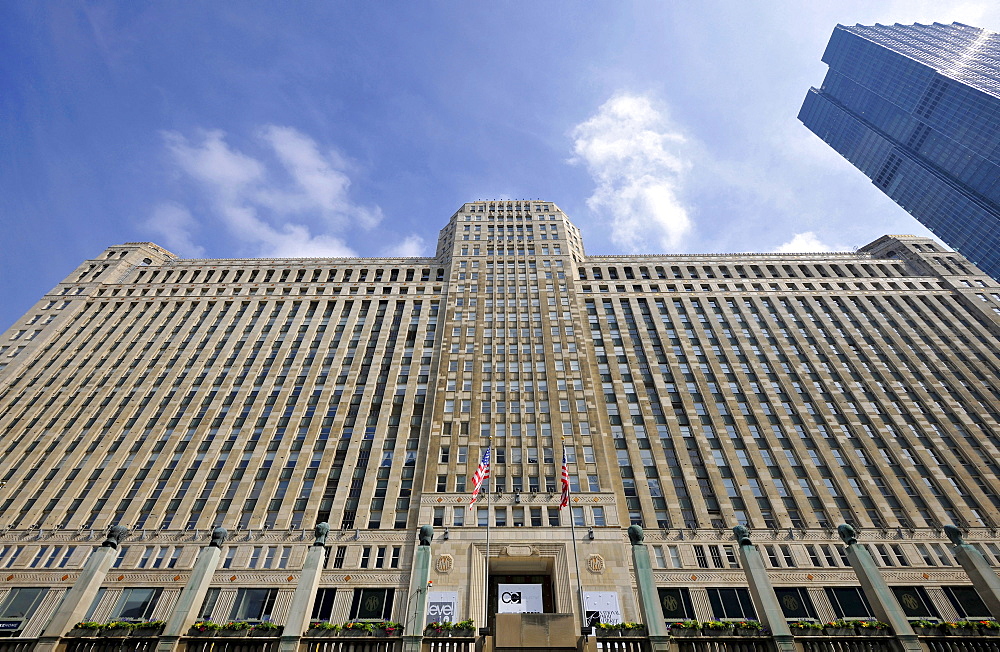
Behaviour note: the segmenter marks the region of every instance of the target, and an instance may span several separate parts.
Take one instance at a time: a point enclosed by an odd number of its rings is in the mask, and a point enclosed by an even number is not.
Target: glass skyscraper
[[[830,66],[822,87],[809,89],[798,119],[871,179],[874,184],[942,239],[996,279],[1000,277],[1000,34],[958,23],[933,25],[836,26],[822,60]]]

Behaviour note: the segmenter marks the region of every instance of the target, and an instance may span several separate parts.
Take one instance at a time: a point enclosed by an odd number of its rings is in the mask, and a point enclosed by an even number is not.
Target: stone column
[[[838,532],[846,544],[846,552],[851,565],[860,583],[866,597],[877,617],[891,626],[903,652],[919,652],[922,648],[905,614],[892,593],[867,549],[857,543],[856,534],[852,526],[844,524],[838,527]]]
[[[1000,579],[987,562],[980,551],[963,540],[960,529],[952,525],[945,525],[944,530],[954,545],[952,552],[969,577],[978,593],[994,618],[1000,619]]]
[[[220,527],[213,530],[211,543],[200,551],[189,579],[179,596],[175,605],[166,621],[163,632],[157,643],[157,652],[172,652],[177,649],[180,637],[185,635],[188,629],[195,621],[197,611],[202,605],[217,568],[221,553],[221,546],[227,535],[227,531]]]
[[[308,551],[291,603],[288,616],[282,633],[279,652],[293,652],[298,649],[300,639],[308,623],[321,578],[326,555],[326,547],[321,543],[315,543]]]
[[[403,630],[403,652],[420,652],[422,645],[422,635],[425,624],[430,570],[431,550],[430,546],[433,536],[433,527],[424,524],[419,531],[419,544],[416,549],[411,575],[409,597],[409,604]]]
[[[633,525],[628,528],[628,534],[630,538],[633,560],[633,565],[640,601],[640,606],[643,622],[646,626],[653,652],[666,652],[670,647],[670,638],[660,606],[655,579],[653,575],[649,552],[644,543],[644,534],[640,526]]]
[[[90,555],[78,579],[66,593],[50,619],[43,629],[35,648],[40,652],[54,650],[63,636],[78,622],[84,618],[106,577],[107,573],[117,556],[119,543],[127,534],[127,530],[121,526],[114,526],[109,529],[108,537],[97,550]]]
[[[792,652],[796,649],[792,635],[786,619],[778,601],[759,550],[754,546],[749,538],[749,530],[744,526],[736,526],[734,531],[739,547],[740,562],[745,574],[754,605],[763,625],[770,629],[778,652]]]

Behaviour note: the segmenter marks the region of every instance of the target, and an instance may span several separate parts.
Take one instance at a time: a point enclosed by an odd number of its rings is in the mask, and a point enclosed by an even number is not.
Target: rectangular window
[[[229,621],[265,621],[270,620],[277,594],[277,589],[238,589],[235,601],[230,611]]]
[[[316,598],[313,604],[313,609],[311,617],[312,621],[328,622],[333,615],[334,600],[336,593],[336,588],[322,588],[318,590]]]
[[[337,546],[335,554],[333,561],[333,568],[338,569],[343,569],[346,556],[347,546]]]
[[[751,601],[748,589],[744,588],[707,588],[709,599],[715,619],[720,620],[726,618],[756,620],[756,613]]]
[[[48,592],[48,588],[12,588],[5,598],[0,603],[0,619],[13,620],[28,620],[34,611]]]
[[[371,620],[389,620],[391,616],[394,593],[393,589],[359,588],[354,590],[350,613],[350,619]]]
[[[688,589],[684,588],[657,588],[658,596],[665,621],[677,621],[690,620],[694,618],[694,612]]]
[[[872,618],[874,614],[860,587],[826,587],[827,596],[836,615],[840,618]]]

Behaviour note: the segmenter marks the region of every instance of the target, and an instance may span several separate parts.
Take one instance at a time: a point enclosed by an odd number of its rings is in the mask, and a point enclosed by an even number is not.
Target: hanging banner
[[[542,588],[541,584],[498,584],[498,613],[543,613]]]
[[[458,599],[458,593],[453,591],[432,591],[428,593],[428,599],[425,625],[432,622],[456,622],[457,607]]]
[[[612,592],[584,591],[584,602],[588,627],[594,627],[599,623],[618,624],[622,622],[618,593]]]

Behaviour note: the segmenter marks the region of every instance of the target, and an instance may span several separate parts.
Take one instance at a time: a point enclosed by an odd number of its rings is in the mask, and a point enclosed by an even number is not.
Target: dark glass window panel
[[[351,609],[351,619],[389,619],[391,612],[394,593],[393,589],[355,589]]]
[[[838,618],[867,618],[875,616],[861,590],[860,587],[829,587],[825,590]]]
[[[0,604],[0,619],[24,619],[28,618],[48,591],[48,588],[13,588]]]
[[[148,619],[162,590],[157,588],[133,588],[131,589],[124,589],[113,611],[113,618],[130,619]]]
[[[688,589],[678,588],[658,588],[659,599],[664,618],[669,621],[682,620],[694,619],[694,612]]]
[[[748,589],[742,588],[707,588],[711,606],[715,619],[727,618],[756,619],[756,613],[751,601]]]
[[[206,620],[210,620],[221,591],[219,588],[210,588],[207,593],[201,610],[199,616],[200,619]]]
[[[914,618],[922,618],[939,617],[936,611],[933,607],[923,587],[891,587],[897,601],[900,605],[907,617]]]
[[[311,619],[315,621],[329,621],[332,615],[334,599],[336,594],[336,588],[331,588],[327,589],[319,589],[313,605]]]
[[[270,619],[277,593],[277,589],[239,589],[229,617],[232,621],[254,621],[259,620],[264,621]]]
[[[988,608],[973,587],[969,586],[948,586],[942,587],[949,600],[958,612],[961,618],[965,619],[972,618],[991,618]]]
[[[816,618],[816,613],[806,589],[802,588],[775,588],[775,593],[783,612],[785,618]]]

